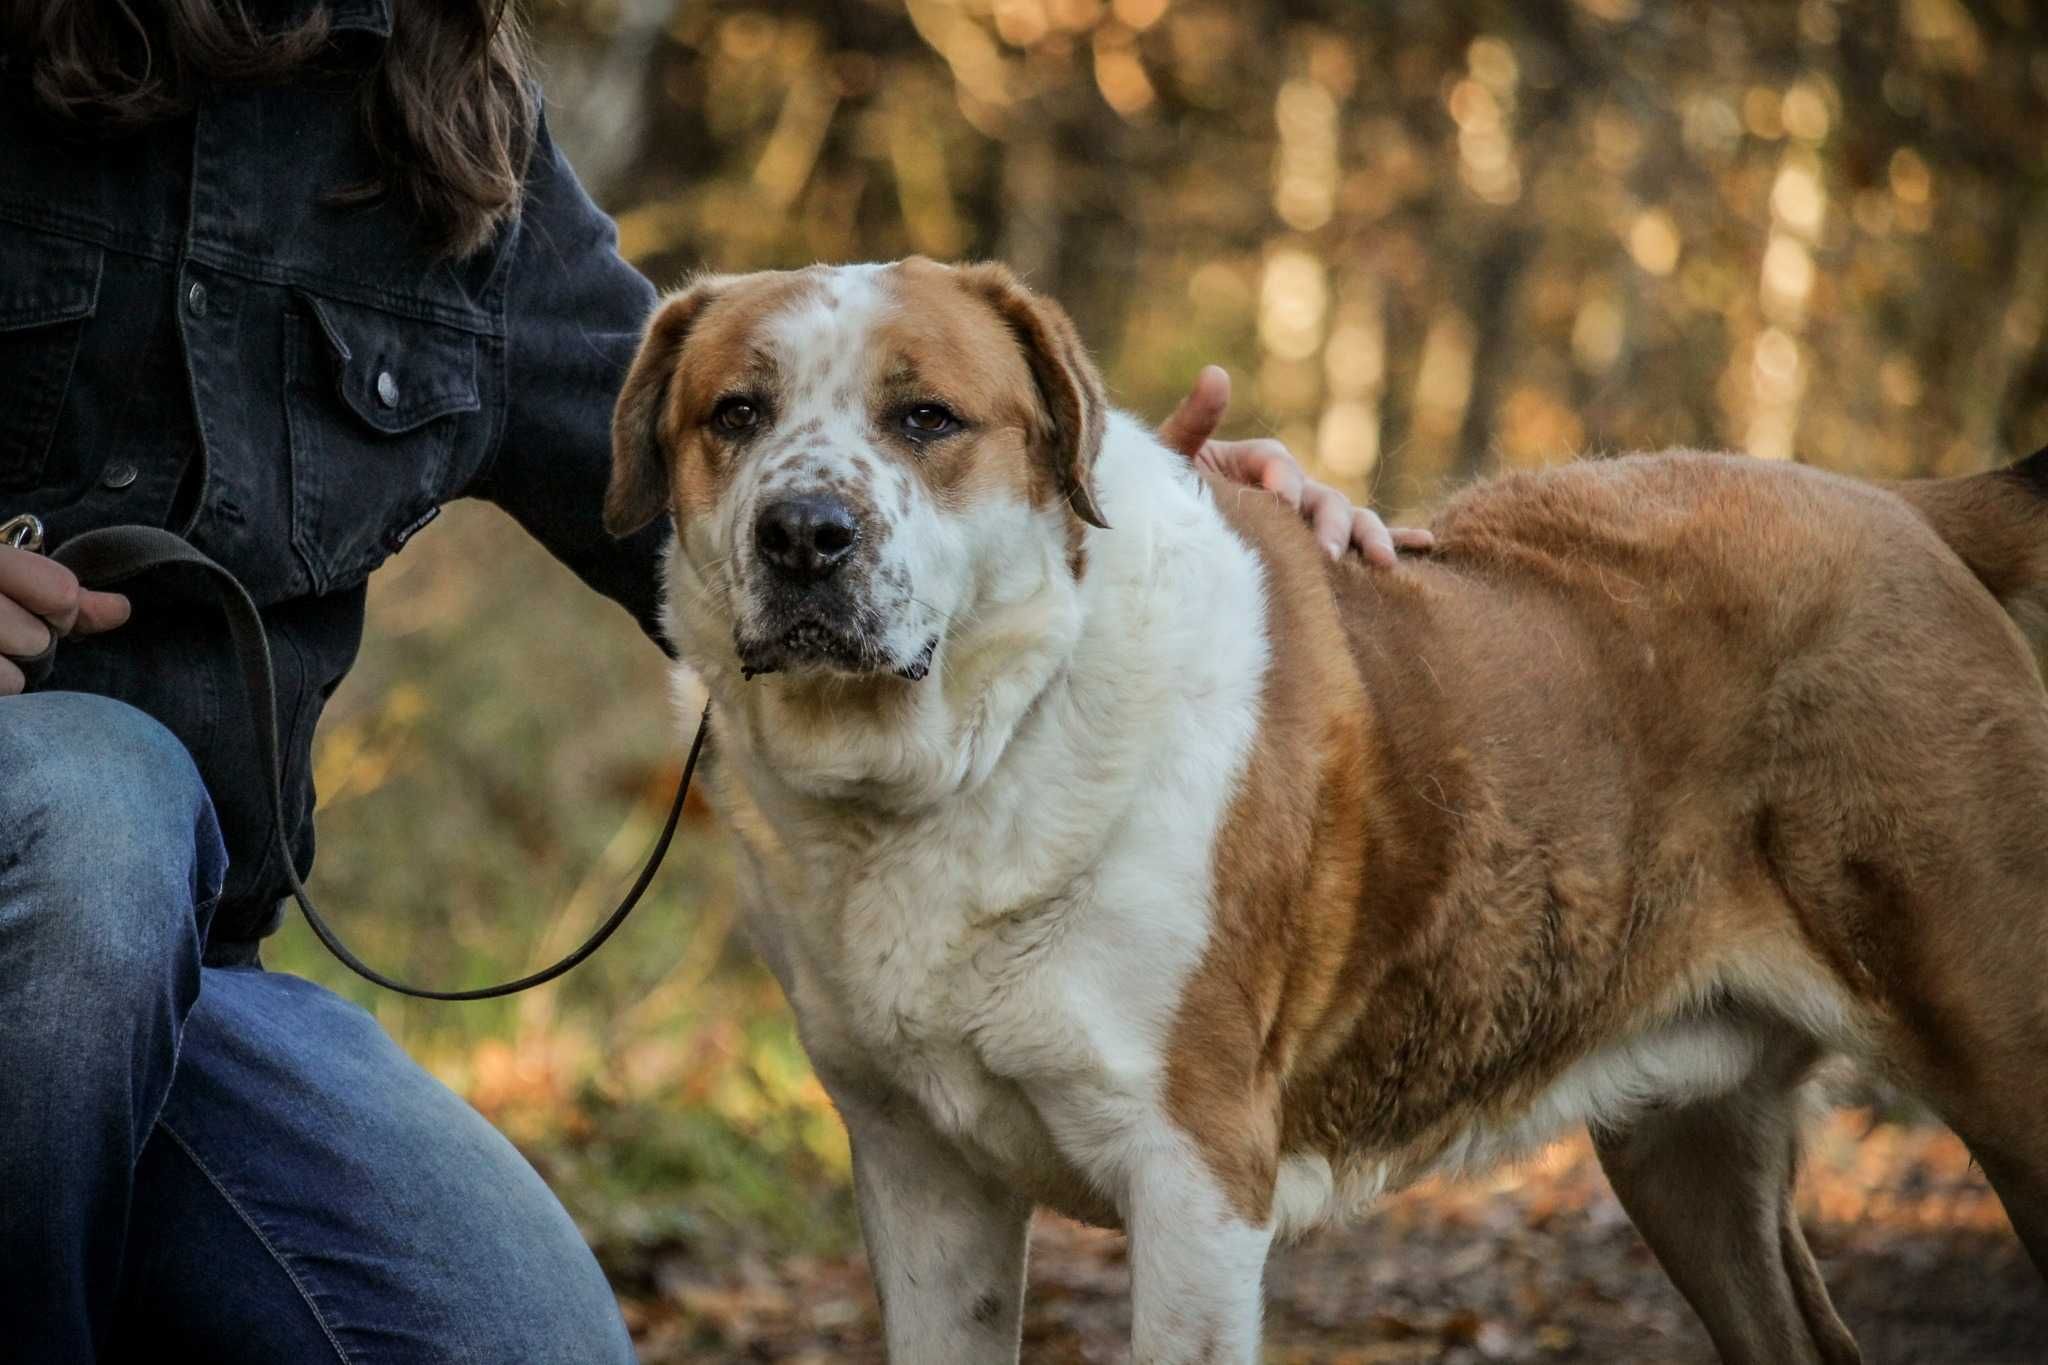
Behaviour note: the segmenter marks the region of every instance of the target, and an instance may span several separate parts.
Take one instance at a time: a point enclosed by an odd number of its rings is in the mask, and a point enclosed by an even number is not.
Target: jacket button
[[[204,317],[207,312],[208,301],[206,288],[202,283],[195,281],[188,287],[186,298],[189,312],[196,317]]]
[[[376,393],[381,404],[387,408],[394,408],[400,399],[399,387],[392,374],[387,370],[379,373],[376,382]]]
[[[138,477],[138,469],[133,463],[119,462],[108,467],[103,476],[102,484],[105,489],[118,491],[127,488],[135,483]]]

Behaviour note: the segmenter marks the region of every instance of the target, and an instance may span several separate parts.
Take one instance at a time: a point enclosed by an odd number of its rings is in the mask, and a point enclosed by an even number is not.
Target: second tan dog
[[[1728,1360],[1768,1365],[1856,1360],[1792,1210],[1802,1099],[1822,1058],[1846,1054],[1928,1101],[1970,1144],[2038,1263],[2048,1255],[2048,693],[2019,626],[2048,608],[2048,453],[1996,475],[1884,488],[1793,466],[1694,453],[1582,463],[1471,488],[1437,518],[1438,552],[1385,573],[1324,559],[1291,514],[1265,495],[1206,483],[1116,412],[1063,315],[998,268],[913,263],[700,281],[656,316],[620,403],[611,520],[621,530],[672,513],[671,634],[713,701],[715,799],[741,845],[749,926],[795,1006],[804,1040],[851,1133],[862,1217],[897,1365],[954,1365],[1016,1356],[1027,1219],[1035,1203],[1130,1230],[1138,1362],[1254,1360],[1267,1248],[1432,1171],[1475,1171],[1586,1124],[1625,1206]]]

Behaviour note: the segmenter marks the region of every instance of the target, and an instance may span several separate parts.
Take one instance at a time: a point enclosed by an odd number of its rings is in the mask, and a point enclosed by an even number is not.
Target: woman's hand
[[[1221,366],[1209,365],[1199,373],[1188,396],[1158,430],[1159,440],[1206,468],[1232,480],[1273,492],[1299,511],[1333,559],[1341,558],[1347,547],[1355,545],[1369,564],[1385,567],[1395,565],[1397,549],[1423,551],[1435,545],[1433,533],[1419,528],[1388,528],[1371,508],[1353,508],[1342,492],[1309,478],[1281,441],[1265,438],[1240,441],[1212,440],[1230,401],[1230,379]]]
[[[129,618],[130,604],[125,596],[84,589],[71,570],[39,554],[0,545],[0,697],[21,694],[26,682],[23,672],[7,657],[28,659],[44,653],[54,638],[93,634],[119,626]]]

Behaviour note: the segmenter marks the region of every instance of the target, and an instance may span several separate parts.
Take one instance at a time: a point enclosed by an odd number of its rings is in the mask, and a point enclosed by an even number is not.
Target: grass
[[[688,739],[667,700],[666,662],[622,610],[593,595],[494,508],[461,503],[381,571],[372,583],[369,629],[360,663],[331,703],[316,741],[320,846],[310,890],[339,933],[371,964],[414,985],[462,988],[517,976],[568,952],[615,905],[660,828]],[[508,1000],[445,1004],[405,999],[356,980],[295,919],[265,949],[268,966],[303,974],[363,1003],[415,1057],[499,1124],[538,1164],[618,1278],[629,1278],[647,1248],[830,1250],[853,1239],[844,1134],[802,1054],[780,992],[736,934],[730,852],[697,800],[647,900],[602,952],[560,981]]]

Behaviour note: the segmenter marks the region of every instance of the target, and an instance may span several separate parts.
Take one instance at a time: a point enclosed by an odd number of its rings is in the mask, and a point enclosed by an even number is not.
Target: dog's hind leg
[[[1978,989],[1967,998],[1951,996],[1931,1018],[1916,1019],[1920,1058],[1907,1068],[1909,1083],[1959,1135],[1983,1170],[2038,1271],[2048,1278],[2048,1110],[2044,1110],[2042,1084],[2048,1065],[2048,943],[2037,943],[2032,953],[2012,950],[2006,962],[1978,977]],[[2048,879],[2035,892],[2048,891]]]
[[[2048,697],[2023,694],[2015,682],[2013,705],[1969,733],[1935,733],[1956,758],[1952,769],[1923,784],[1924,800],[1896,816],[1896,824],[1912,833],[1911,857],[1865,863],[1857,880],[1866,939],[1889,951],[1878,957],[1878,999],[1891,1027],[1881,1046],[1888,1072],[1930,1105],[1960,1136],[1990,1181],[2038,1271],[2048,1277],[2048,1056]]]
[[[2039,1149],[2017,1154],[2009,1149],[1993,1149],[1982,1143],[1971,1143],[1971,1149],[2000,1200],[2035,1265],[2044,1276],[2048,1276],[2048,1152]]]
[[[1969,935],[1958,934],[1933,949],[1951,956],[1942,984],[1912,998],[1900,1012],[1910,1040],[1894,1057],[1907,1084],[1953,1128],[1983,1170],[2038,1271],[2048,1278],[2048,1107],[2043,1104],[2043,1083],[2048,1077],[2048,917],[2019,911],[2048,899],[2048,849],[2035,848],[2009,859],[2009,868],[2033,867],[2002,897],[1987,903],[2014,908],[2011,914],[1977,916]]]
[[[1723,1360],[1732,1365],[1852,1365],[1862,1359],[1853,1338],[1836,1315],[1798,1221],[1792,1198],[1800,1148],[1801,1082],[1810,1060],[1802,1056],[1769,1059],[1739,1090],[1709,1100],[1645,1113],[1623,1130],[1594,1133],[1596,1150],[1621,1202],[1667,1273],[1697,1312]]]

